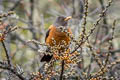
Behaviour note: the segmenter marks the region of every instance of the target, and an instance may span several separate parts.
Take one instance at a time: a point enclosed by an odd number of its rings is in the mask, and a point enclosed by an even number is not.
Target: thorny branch
[[[104,16],[106,12],[110,6],[112,2],[112,0],[109,0],[109,2],[104,11],[103,10],[95,24],[94,25],[94,26],[90,31],[88,35],[86,37],[84,41],[80,41],[80,43],[74,50],[70,52],[70,54],[74,53],[79,47],[81,47],[82,44],[85,43],[86,40],[88,40],[89,36],[92,34],[96,27]]]

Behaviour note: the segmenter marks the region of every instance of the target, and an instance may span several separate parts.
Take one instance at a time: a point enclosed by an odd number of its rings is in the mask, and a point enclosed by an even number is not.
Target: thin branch
[[[13,68],[10,67],[6,65],[0,65],[0,68],[7,70],[11,72],[16,75],[16,76],[22,80],[26,80],[26,78],[25,78],[20,74]]]
[[[32,29],[30,31],[32,32],[33,36],[33,38],[37,40],[36,35],[35,29],[34,29],[33,25],[33,21],[34,9],[34,0],[30,0],[30,6],[31,4],[30,9],[29,21],[31,25],[28,26]]]
[[[29,19],[32,26],[33,24],[33,17],[34,13],[33,15],[34,7],[34,0],[30,0],[30,6],[31,4],[30,10],[30,14]]]
[[[15,7],[16,9],[19,4],[20,4],[21,0],[19,0],[14,4],[15,5],[8,10],[8,11],[12,11],[15,10]]]
[[[28,18],[29,18],[29,21],[30,25],[28,25],[31,29],[29,30],[33,33],[32,34],[33,39],[37,40],[36,31],[34,27],[34,22],[33,24],[34,20],[33,22],[34,10],[34,3],[35,1],[34,0],[30,0],[30,6],[31,4],[30,9],[30,14]],[[38,49],[38,45],[34,45],[37,47]]]
[[[11,58],[5,45],[4,41],[2,41],[2,45],[5,51],[6,57],[7,57],[7,61],[10,67],[12,65],[11,60]]]
[[[83,17],[84,7],[83,2],[84,4],[83,0],[79,0],[79,7],[80,5],[79,14],[79,18],[82,19]]]
[[[107,26],[103,26],[109,24],[107,22],[107,18],[106,20],[107,15],[104,15],[103,22],[103,24],[105,24],[101,27],[105,28],[105,34],[108,34],[108,27]],[[99,0],[99,2],[101,6],[102,12],[105,8],[103,2],[104,4],[104,0]]]
[[[72,5],[73,11],[72,12],[72,16],[75,16],[75,0],[72,0]]]
[[[84,41],[80,41],[80,43],[74,50],[70,52],[70,54],[74,53],[76,50],[80,48],[82,44],[86,42],[86,39],[88,42],[88,39],[94,31],[99,23],[100,23],[101,20],[104,16],[106,12],[111,5],[113,0],[109,0],[108,4],[105,8],[101,13],[98,19],[95,23],[93,28],[91,29],[89,33],[86,37]]]
[[[17,34],[12,34],[12,36],[13,36],[18,40],[21,42],[22,42],[22,44],[29,46],[32,50],[37,51],[38,49],[32,45],[29,44]]]
[[[27,43],[33,43],[44,46],[49,46],[43,43],[38,42],[40,41],[34,40],[28,40]]]
[[[63,80],[64,68],[64,64],[65,64],[63,59],[62,63],[61,67],[62,67],[61,71],[60,78],[59,80]]]
[[[99,53],[115,53],[120,52],[120,49],[117,49],[115,50],[104,51],[106,50],[103,51],[103,50]]]

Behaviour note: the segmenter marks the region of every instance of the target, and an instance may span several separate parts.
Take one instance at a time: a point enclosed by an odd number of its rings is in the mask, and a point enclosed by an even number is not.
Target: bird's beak
[[[72,17],[73,16],[69,16],[65,18],[64,21],[67,21],[71,19]]]

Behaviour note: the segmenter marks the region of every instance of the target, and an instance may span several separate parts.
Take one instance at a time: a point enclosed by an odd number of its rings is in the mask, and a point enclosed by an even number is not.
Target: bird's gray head
[[[54,24],[56,27],[63,26],[67,26],[68,22],[68,20],[69,20],[73,17],[69,16],[69,17],[60,16],[58,17],[57,18]]]

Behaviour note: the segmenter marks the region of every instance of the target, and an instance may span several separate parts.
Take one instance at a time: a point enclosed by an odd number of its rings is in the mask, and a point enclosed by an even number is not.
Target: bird
[[[62,16],[58,16],[53,24],[51,25],[50,26],[48,29],[47,33],[46,31],[45,42],[46,44],[52,47],[53,46],[61,44],[62,41],[65,41],[66,45],[65,46],[69,45],[70,43],[70,36],[67,35],[67,33],[68,31],[71,35],[72,33],[70,27],[68,27],[68,21],[73,17],[70,16],[66,17]],[[53,53],[52,55],[48,54],[43,54],[45,55],[41,58],[41,62],[50,62],[53,56]],[[58,29],[61,29],[58,27],[66,28],[67,32],[62,32]],[[56,44],[53,43],[53,38],[55,40]],[[61,49],[58,49],[59,52]]]

